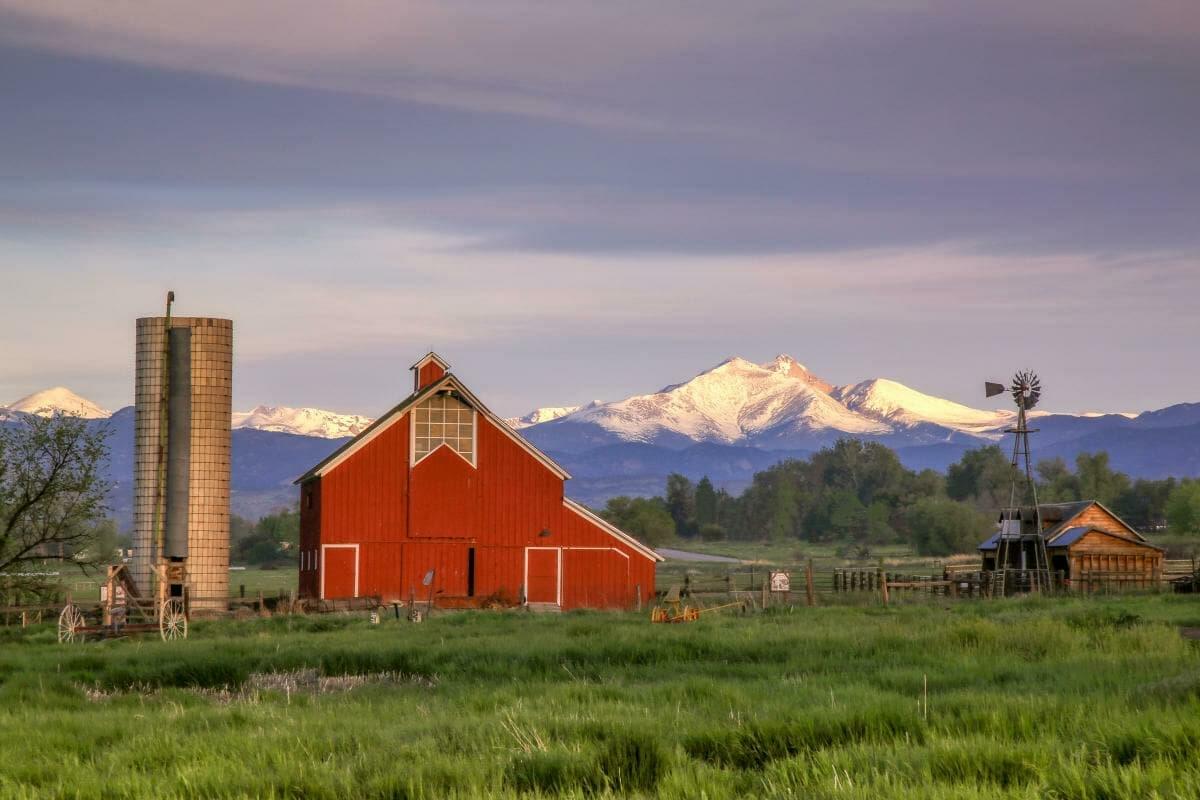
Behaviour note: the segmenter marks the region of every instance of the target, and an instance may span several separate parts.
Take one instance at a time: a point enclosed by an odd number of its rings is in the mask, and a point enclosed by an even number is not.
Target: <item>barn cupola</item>
[[[450,365],[434,352],[432,350],[410,367],[414,374],[414,392],[418,392],[439,380],[450,371]]]

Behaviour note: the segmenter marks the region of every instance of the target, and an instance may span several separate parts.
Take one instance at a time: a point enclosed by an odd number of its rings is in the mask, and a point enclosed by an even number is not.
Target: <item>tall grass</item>
[[[0,640],[0,797],[254,797],[335,798],[553,797],[1078,798],[1200,798],[1200,652],[1178,634],[1178,625],[1200,625],[1200,604],[1191,598],[1163,597],[802,609],[790,614],[706,618],[693,625],[651,626],[641,616],[580,613],[549,615],[465,613],[411,625],[390,620],[376,627],[346,615],[194,624],[192,639],[174,644],[146,639],[59,646],[49,626]],[[366,681],[293,680],[289,675],[376,676]]]

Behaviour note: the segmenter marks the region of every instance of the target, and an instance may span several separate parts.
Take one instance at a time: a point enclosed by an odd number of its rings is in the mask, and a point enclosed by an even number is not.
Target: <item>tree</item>
[[[918,502],[907,511],[906,515],[913,542],[918,552],[924,555],[940,556],[974,551],[989,535],[992,525],[988,517],[965,503],[948,499],[928,498]]]
[[[231,553],[235,560],[242,563],[259,565],[297,559],[299,536],[299,514],[297,510],[281,509],[273,514],[261,518],[248,533],[241,534],[237,540],[232,542]]]
[[[832,448],[825,448],[813,457],[813,465],[819,474],[821,484],[829,489],[853,492],[864,506],[868,506],[877,499],[895,501],[903,494],[906,477],[911,474],[907,472],[893,450],[876,442],[867,443],[854,439],[839,439]]]
[[[1096,453],[1079,453],[1076,458],[1076,470],[1080,491],[1079,499],[1093,499],[1111,507],[1123,491],[1128,490],[1130,483],[1128,476],[1112,469],[1109,463],[1109,456],[1106,451]]]
[[[1066,502],[1080,499],[1083,495],[1080,488],[1078,478],[1071,472],[1066,463],[1061,457],[1039,461],[1036,467],[1036,471],[1040,479],[1039,484],[1039,497],[1042,502]]]
[[[1167,503],[1166,514],[1170,532],[1193,535],[1200,534],[1200,481],[1186,481],[1181,483],[1172,491]]]
[[[946,492],[951,499],[962,501],[972,501],[977,508],[991,510],[1009,505],[1013,471],[1011,462],[996,445],[967,451],[958,462],[947,467]]]
[[[1115,513],[1138,530],[1145,531],[1161,529],[1167,522],[1167,504],[1177,485],[1174,477],[1163,480],[1155,480],[1139,479],[1117,497],[1112,507]]]
[[[697,485],[695,491],[695,518],[698,525],[702,527],[717,521],[718,507],[718,498],[712,483],[708,477],[704,476]]]
[[[86,566],[107,562],[112,556],[94,545],[107,529],[105,498],[110,485],[100,475],[108,454],[103,427],[89,427],[82,418],[57,415],[47,418],[28,416],[16,424],[0,427],[0,572],[9,572],[27,563],[49,559],[75,559]]]
[[[617,496],[609,499],[600,516],[617,527],[635,536],[648,545],[656,546],[670,542],[676,535],[675,524],[663,501],[659,498],[633,498],[625,496]]]
[[[679,535],[689,536],[696,531],[695,488],[690,480],[684,475],[677,473],[673,473],[668,476],[665,495],[667,509],[675,524],[675,528]]]

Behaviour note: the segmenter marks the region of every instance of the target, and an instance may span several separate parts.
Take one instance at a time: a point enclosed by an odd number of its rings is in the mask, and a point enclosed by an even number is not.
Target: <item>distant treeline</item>
[[[998,509],[1009,505],[1013,470],[1010,457],[996,445],[969,451],[943,474],[933,470],[913,471],[903,466],[895,452],[881,444],[844,439],[804,460],[786,460],[754,475],[751,485],[738,497],[716,488],[706,476],[696,484],[681,474],[669,475],[663,497],[645,498],[614,497],[601,513],[613,523],[654,545],[677,538],[830,542],[861,546],[906,542],[922,554],[939,555],[972,551],[994,530]],[[1108,453],[1079,454],[1072,469],[1060,458],[1038,462],[1036,469],[1040,502],[1097,499],[1138,529],[1200,537],[1200,480],[1134,480],[1110,467]]]
[[[298,557],[299,531],[299,510],[281,509],[254,522],[236,515],[230,515],[230,536],[231,562],[236,564],[261,566],[294,562]]]

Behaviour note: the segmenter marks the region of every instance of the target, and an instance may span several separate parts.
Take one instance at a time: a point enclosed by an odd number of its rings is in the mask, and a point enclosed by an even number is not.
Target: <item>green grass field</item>
[[[1026,798],[1196,798],[1200,792],[1200,650],[1180,634],[1180,626],[1200,626],[1200,600],[1162,595],[1121,598],[906,602],[889,608],[836,606],[708,618],[692,625],[652,626],[635,614],[446,613],[419,625],[335,615],[195,623],[186,642],[166,643],[151,638],[59,646],[50,627],[0,629],[0,797],[284,797],[307,798],[585,797]]]

